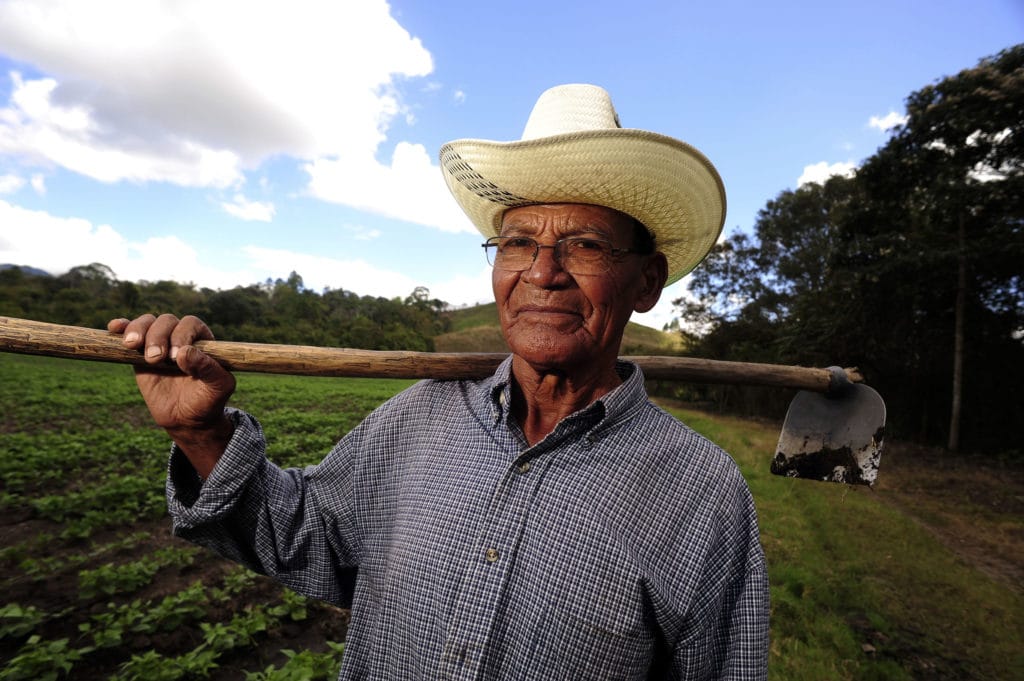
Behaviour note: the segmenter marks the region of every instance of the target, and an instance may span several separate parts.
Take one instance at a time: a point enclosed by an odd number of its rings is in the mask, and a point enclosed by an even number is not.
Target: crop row
[[[181,543],[167,535],[164,484],[169,443],[165,434],[151,423],[127,367],[0,354],[0,536],[5,538],[0,546],[0,679],[160,679],[197,678],[266,681],[331,678],[337,673],[347,622],[347,612],[302,598],[204,551]],[[259,416],[267,430],[270,457],[285,465],[304,466],[317,461],[341,435],[371,409],[410,382],[300,379],[242,374],[233,402]]]
[[[171,681],[188,678],[207,678],[218,666],[219,659],[230,650],[258,646],[259,637],[286,621],[303,621],[309,616],[309,602],[304,597],[285,589],[280,591],[278,603],[249,605],[226,622],[206,621],[212,606],[228,604],[257,579],[254,573],[239,567],[228,573],[221,587],[209,587],[198,581],[185,589],[159,600],[136,600],[120,605],[111,604],[78,626],[79,636],[73,642],[71,638],[45,639],[37,634],[30,635],[0,674],[0,681],[55,680],[69,674],[99,651],[125,646],[127,637],[143,637],[169,632],[192,622],[198,622],[201,639],[197,645],[180,654],[164,654],[152,649],[131,655],[110,678],[128,681]],[[289,678],[328,678],[337,671],[344,645],[331,642],[326,653],[289,653],[285,664],[280,667],[270,665],[261,671],[249,673],[247,678],[264,681]],[[66,616],[66,611],[48,614],[34,607],[23,607],[15,603],[0,607],[0,639],[21,639],[47,622]],[[302,676],[287,676],[301,670]]]

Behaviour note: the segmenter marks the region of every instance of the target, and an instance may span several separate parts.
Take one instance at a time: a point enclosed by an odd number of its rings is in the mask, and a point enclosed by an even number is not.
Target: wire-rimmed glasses
[[[524,271],[532,266],[541,248],[549,248],[554,250],[554,257],[562,269],[571,274],[584,275],[593,275],[605,273],[619,256],[638,252],[631,249],[622,249],[614,247],[612,243],[604,239],[592,237],[569,237],[558,240],[554,245],[541,245],[534,238],[523,236],[496,236],[488,239],[482,246],[485,250],[488,262],[496,269],[513,272]]]

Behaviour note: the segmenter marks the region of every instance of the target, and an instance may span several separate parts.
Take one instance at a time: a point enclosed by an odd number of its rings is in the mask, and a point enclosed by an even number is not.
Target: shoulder
[[[717,444],[653,402],[645,401],[630,417],[620,435],[623,445],[643,453],[648,465],[671,472],[686,479],[720,480],[724,477],[739,476],[739,470],[731,456]]]
[[[389,442],[416,437],[417,432],[422,439],[426,433],[445,428],[464,427],[481,419],[481,414],[487,409],[486,388],[480,381],[457,381],[423,380],[398,393],[381,404],[350,432],[346,439],[361,439],[370,438]]]

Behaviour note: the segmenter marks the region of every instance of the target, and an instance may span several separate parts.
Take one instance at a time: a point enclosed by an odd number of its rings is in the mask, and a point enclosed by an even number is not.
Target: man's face
[[[531,268],[520,272],[510,272],[495,267],[492,274],[492,284],[504,336],[513,353],[539,369],[569,370],[586,366],[607,367],[612,365],[618,352],[623,330],[633,311],[649,311],[657,301],[666,277],[667,267],[663,255],[623,255],[616,257],[605,273],[590,275],[572,275],[562,269],[551,248],[541,248]],[[628,217],[609,208],[577,204],[545,204],[509,209],[503,216],[501,236],[524,236],[534,238],[541,246],[550,246],[567,237],[589,237],[605,239],[618,249],[633,249],[633,221]]]

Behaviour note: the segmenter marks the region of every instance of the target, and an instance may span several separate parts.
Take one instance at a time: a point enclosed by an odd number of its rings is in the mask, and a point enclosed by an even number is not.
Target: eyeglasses
[[[522,236],[496,236],[488,239],[482,246],[485,250],[489,264],[500,270],[516,272],[528,270],[535,261],[540,249],[545,248],[553,249],[555,259],[563,270],[573,275],[593,275],[605,273],[618,256],[639,252],[634,250],[615,248],[612,243],[604,239],[587,237],[569,237],[558,240],[553,246],[540,245],[534,238]]]

